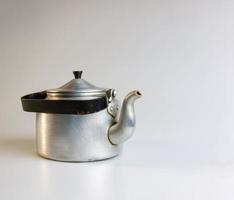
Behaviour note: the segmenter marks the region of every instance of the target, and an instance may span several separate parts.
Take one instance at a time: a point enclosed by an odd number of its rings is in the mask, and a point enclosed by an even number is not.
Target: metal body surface
[[[38,154],[43,157],[55,160],[66,161],[90,161],[101,160],[113,157],[119,154],[121,149],[121,145],[115,145],[111,144],[108,138],[108,130],[110,125],[114,123],[114,119],[107,111],[107,109],[92,114],[82,115],[53,114],[45,113],[36,113],[36,126],[37,144],[37,148]]]

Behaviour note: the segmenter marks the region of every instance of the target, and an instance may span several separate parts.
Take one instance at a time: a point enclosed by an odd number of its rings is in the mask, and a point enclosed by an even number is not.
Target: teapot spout
[[[141,97],[142,95],[139,91],[135,90],[135,91],[130,92],[125,98],[122,105],[118,122],[117,122],[109,128],[108,135],[109,139],[112,144],[120,144],[126,141],[126,140],[132,136],[135,129],[136,122],[135,117],[134,104],[135,100]]]

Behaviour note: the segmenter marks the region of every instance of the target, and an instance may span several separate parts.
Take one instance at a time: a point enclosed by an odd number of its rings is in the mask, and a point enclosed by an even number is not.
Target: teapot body
[[[46,158],[60,161],[81,162],[101,160],[113,157],[118,155],[122,148],[122,143],[132,136],[135,128],[135,120],[134,101],[143,95],[137,89],[129,93],[123,101],[121,108],[119,107],[120,103],[116,98],[116,93],[115,89],[98,87],[81,78],[82,71],[73,71],[75,78],[58,88],[45,90],[40,92],[32,93],[21,97],[22,106],[24,111],[36,113],[36,135],[37,151],[39,155]]]
[[[120,153],[122,145],[115,145],[111,144],[108,138],[108,130],[110,125],[114,123],[114,118],[109,114],[107,108],[98,112],[83,115],[67,114],[43,113],[36,113],[36,131],[37,151],[40,156],[50,159],[62,161],[69,161],[73,162],[80,161],[78,162],[101,160],[109,158],[116,156]]]

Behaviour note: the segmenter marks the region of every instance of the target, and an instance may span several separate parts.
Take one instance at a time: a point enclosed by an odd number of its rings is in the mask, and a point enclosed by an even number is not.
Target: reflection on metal
[[[91,161],[100,160],[108,158],[113,157],[119,154],[121,146],[117,145],[113,145],[109,142],[108,135],[108,127],[115,122],[112,116],[111,117],[105,108],[105,110],[91,114],[83,115],[52,114],[46,113],[37,113],[36,118],[37,147],[38,153],[43,157],[44,157],[56,160],[67,161]]]

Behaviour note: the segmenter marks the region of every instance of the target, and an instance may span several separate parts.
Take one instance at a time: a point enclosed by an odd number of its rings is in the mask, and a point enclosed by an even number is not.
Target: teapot
[[[72,162],[82,162],[102,160],[117,156],[121,151],[122,145],[127,139],[131,137],[134,131],[136,122],[135,118],[134,105],[135,100],[143,96],[137,89],[127,94],[120,109],[120,102],[116,98],[116,90],[112,89],[97,87],[82,78],[82,71],[73,71],[75,78],[58,88],[30,94],[21,97],[22,106],[24,111],[36,113],[36,145],[38,154],[43,157],[54,160]]]

